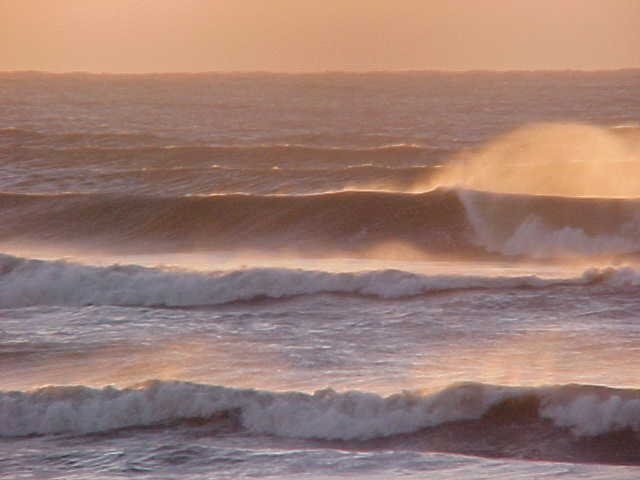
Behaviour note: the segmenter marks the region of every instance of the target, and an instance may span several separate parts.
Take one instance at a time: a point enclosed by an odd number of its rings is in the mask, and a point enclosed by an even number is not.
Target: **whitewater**
[[[33,479],[388,478],[440,479],[637,478],[640,473],[640,392],[636,367],[640,361],[640,70],[598,72],[445,72],[282,74],[254,73],[129,75],[26,72],[0,72],[0,477]]]

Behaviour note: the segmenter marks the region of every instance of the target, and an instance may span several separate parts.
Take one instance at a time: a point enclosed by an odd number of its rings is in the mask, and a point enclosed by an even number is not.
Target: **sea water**
[[[640,247],[640,71],[607,72],[403,73],[95,75],[12,72],[0,74],[0,473],[3,478],[71,479],[348,478],[510,479],[521,478],[638,478],[640,399],[636,367],[640,362],[640,268],[637,257]]]

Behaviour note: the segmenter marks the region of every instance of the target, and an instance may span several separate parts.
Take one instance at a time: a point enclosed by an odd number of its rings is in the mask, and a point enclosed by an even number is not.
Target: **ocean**
[[[0,475],[8,479],[455,479],[637,479],[640,475],[640,163],[640,69],[596,72],[501,72],[108,74],[0,72]]]

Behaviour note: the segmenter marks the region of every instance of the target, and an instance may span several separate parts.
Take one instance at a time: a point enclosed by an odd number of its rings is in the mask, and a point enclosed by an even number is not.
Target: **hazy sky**
[[[0,70],[18,70],[138,72],[260,70],[291,71],[448,69],[600,69],[640,67],[640,0],[0,0]]]

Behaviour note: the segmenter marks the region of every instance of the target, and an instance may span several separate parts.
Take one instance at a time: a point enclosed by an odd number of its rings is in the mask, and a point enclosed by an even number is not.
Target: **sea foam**
[[[602,282],[621,287],[637,285],[640,280],[638,273],[631,268],[609,269],[589,269],[579,276],[561,279],[535,276],[429,275],[397,270],[384,270],[340,273],[282,268],[252,268],[207,273],[130,265],[115,265],[104,267],[82,265],[68,262],[26,259],[0,254],[0,308],[14,308],[37,305],[100,305],[190,307],[213,305],[264,298],[274,299],[322,293],[341,293],[390,299],[408,297],[442,291],[472,289],[541,288],[561,285],[586,285]]]
[[[592,436],[629,429],[640,431],[640,399],[637,391],[605,389],[598,387],[568,385],[552,387],[506,387],[475,383],[456,384],[432,394],[405,391],[385,397],[374,393],[357,391],[337,392],[329,388],[312,393],[263,391],[172,381],[151,381],[138,387],[123,389],[108,387],[99,389],[82,386],[59,387],[51,386],[28,392],[0,392],[0,436],[21,436],[35,434],[84,433],[103,432],[123,428],[153,426],[195,419],[216,421],[214,416],[235,411],[241,427],[252,432],[286,437],[331,440],[364,440],[413,432],[447,423],[485,418],[489,426],[494,422],[531,420],[530,403],[534,405],[540,420],[549,419],[559,428],[570,428],[576,436]],[[501,409],[510,411],[504,419],[497,412]]]

